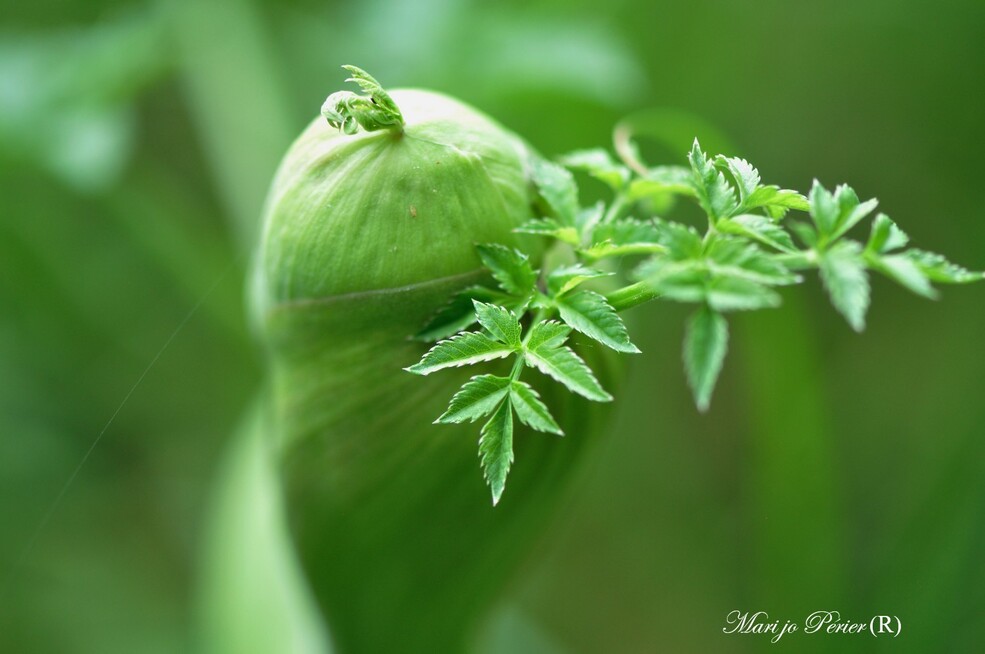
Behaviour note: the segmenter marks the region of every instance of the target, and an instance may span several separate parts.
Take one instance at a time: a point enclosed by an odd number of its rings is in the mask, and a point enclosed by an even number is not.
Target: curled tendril
[[[358,67],[347,65],[341,67],[353,75],[345,81],[356,82],[366,95],[361,95],[347,91],[335,92],[328,96],[321,109],[321,113],[330,125],[349,135],[355,134],[361,126],[365,131],[374,131],[382,129],[401,129],[404,124],[403,116],[396,104],[375,78]]]

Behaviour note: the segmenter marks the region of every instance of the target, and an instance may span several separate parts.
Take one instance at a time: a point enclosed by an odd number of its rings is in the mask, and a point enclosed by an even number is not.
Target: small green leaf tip
[[[728,342],[728,326],[724,316],[704,305],[687,322],[683,356],[687,375],[697,408],[703,413],[708,410],[713,392],[727,352]]]
[[[505,488],[505,481],[514,460],[513,445],[513,413],[510,397],[506,396],[501,402],[492,417],[482,429],[479,444],[479,455],[484,474],[491,491],[493,507],[497,505]]]
[[[349,135],[355,134],[361,126],[365,131],[374,131],[382,129],[392,129],[401,130],[404,124],[403,116],[396,104],[375,78],[359,68],[351,65],[341,66],[352,75],[346,81],[356,82],[366,95],[361,95],[348,91],[340,91],[330,94],[322,106],[321,113],[330,125]]]

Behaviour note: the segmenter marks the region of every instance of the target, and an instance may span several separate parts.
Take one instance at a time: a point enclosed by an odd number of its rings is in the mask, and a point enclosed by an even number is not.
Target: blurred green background
[[[39,0],[4,5],[0,38],[0,652],[146,653],[187,651],[191,647],[195,566],[210,481],[222,448],[260,382],[260,364],[245,323],[242,296],[248,252],[269,180],[283,151],[343,80],[340,63],[362,65],[388,86],[421,86],[448,92],[486,111],[550,156],[581,147],[608,145],[613,124],[630,111],[658,107],[690,119],[664,135],[681,147],[651,148],[650,161],[680,162],[691,137],[726,141],[760,168],[766,181],[806,191],[815,176],[828,185],[849,181],[863,197],[877,196],[918,245],[976,269],[985,267],[985,221],[982,214],[985,76],[985,5],[980,0],[779,2],[720,2],[377,0],[352,3],[231,0],[132,3]],[[679,355],[686,308],[662,303],[639,310],[633,327],[645,356],[634,360],[613,427],[579,476],[575,492],[515,580],[484,641],[487,652],[752,652],[770,648],[765,637],[722,634],[730,610],[764,610],[784,622],[827,608],[857,619],[892,613],[904,622],[899,639],[794,634],[777,645],[791,651],[979,652],[985,632],[985,305],[980,287],[946,287],[942,302],[929,303],[878,279],[866,334],[853,335],[813,281],[788,293],[783,309],[734,317],[731,353],[710,414],[697,415],[686,390]],[[116,417],[62,497],[60,492],[112,416]]]

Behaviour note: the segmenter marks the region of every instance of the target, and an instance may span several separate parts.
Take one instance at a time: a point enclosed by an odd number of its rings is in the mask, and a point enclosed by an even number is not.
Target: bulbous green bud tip
[[[389,94],[385,91],[376,79],[358,67],[347,65],[342,67],[353,76],[345,80],[357,83],[365,95],[361,95],[347,91],[341,91],[330,94],[322,106],[321,114],[332,127],[339,129],[349,136],[355,134],[361,126],[365,131],[374,131],[384,129],[392,129],[401,130],[404,125],[404,119],[400,110]]]
[[[255,315],[265,322],[275,306],[315,307],[330,298],[347,297],[355,304],[375,307],[374,324],[401,322],[400,338],[414,333],[454,290],[479,281],[483,268],[474,243],[501,243],[511,246],[524,239],[512,230],[533,217],[534,190],[528,173],[533,155],[522,140],[473,108],[434,92],[394,89],[390,95],[405,122],[399,133],[385,131],[345,136],[364,127],[357,117],[337,111],[339,96],[332,97],[322,116],[314,120],[286,154],[267,201],[253,296]],[[439,296],[412,303],[399,299],[432,290]],[[527,252],[538,253],[536,241],[526,244]],[[375,300],[355,299],[368,291]]]

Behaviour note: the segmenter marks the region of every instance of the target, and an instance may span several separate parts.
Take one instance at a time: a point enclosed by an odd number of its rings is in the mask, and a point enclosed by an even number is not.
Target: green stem
[[[620,192],[614,199],[600,222],[604,224],[610,223],[617,219],[625,208],[629,205],[628,199]]]
[[[522,353],[517,353],[512,370],[510,376],[510,380],[514,381],[518,380],[522,371],[524,367],[524,358]]]
[[[708,229],[705,234],[702,240],[702,247],[707,246],[712,237],[718,233],[716,226],[716,219],[709,214],[708,217]]]
[[[649,172],[646,166],[639,158],[635,149],[632,144],[632,129],[627,121],[623,121],[616,126],[613,136],[614,147],[618,155],[623,162],[636,173],[643,177],[647,176]]]
[[[546,319],[552,311],[552,309],[546,308],[540,308],[534,315],[533,319],[530,324],[531,328],[527,332],[523,339],[522,343],[525,348],[531,336],[533,326]],[[510,376],[510,380],[515,381],[519,379],[525,364],[525,360],[522,351],[516,353],[516,358]]]
[[[774,256],[775,261],[783,265],[790,270],[802,270],[816,268],[818,264],[818,256],[816,250],[810,249],[796,252],[783,252]]]
[[[553,308],[546,307],[538,308],[530,324],[532,328],[533,326],[546,319],[553,313]],[[523,340],[523,345],[525,346],[529,340],[532,332],[532,329],[528,329]]]
[[[622,311],[639,305],[659,297],[659,294],[650,285],[645,282],[638,282],[617,290],[607,295],[606,298],[610,305],[617,311]]]

